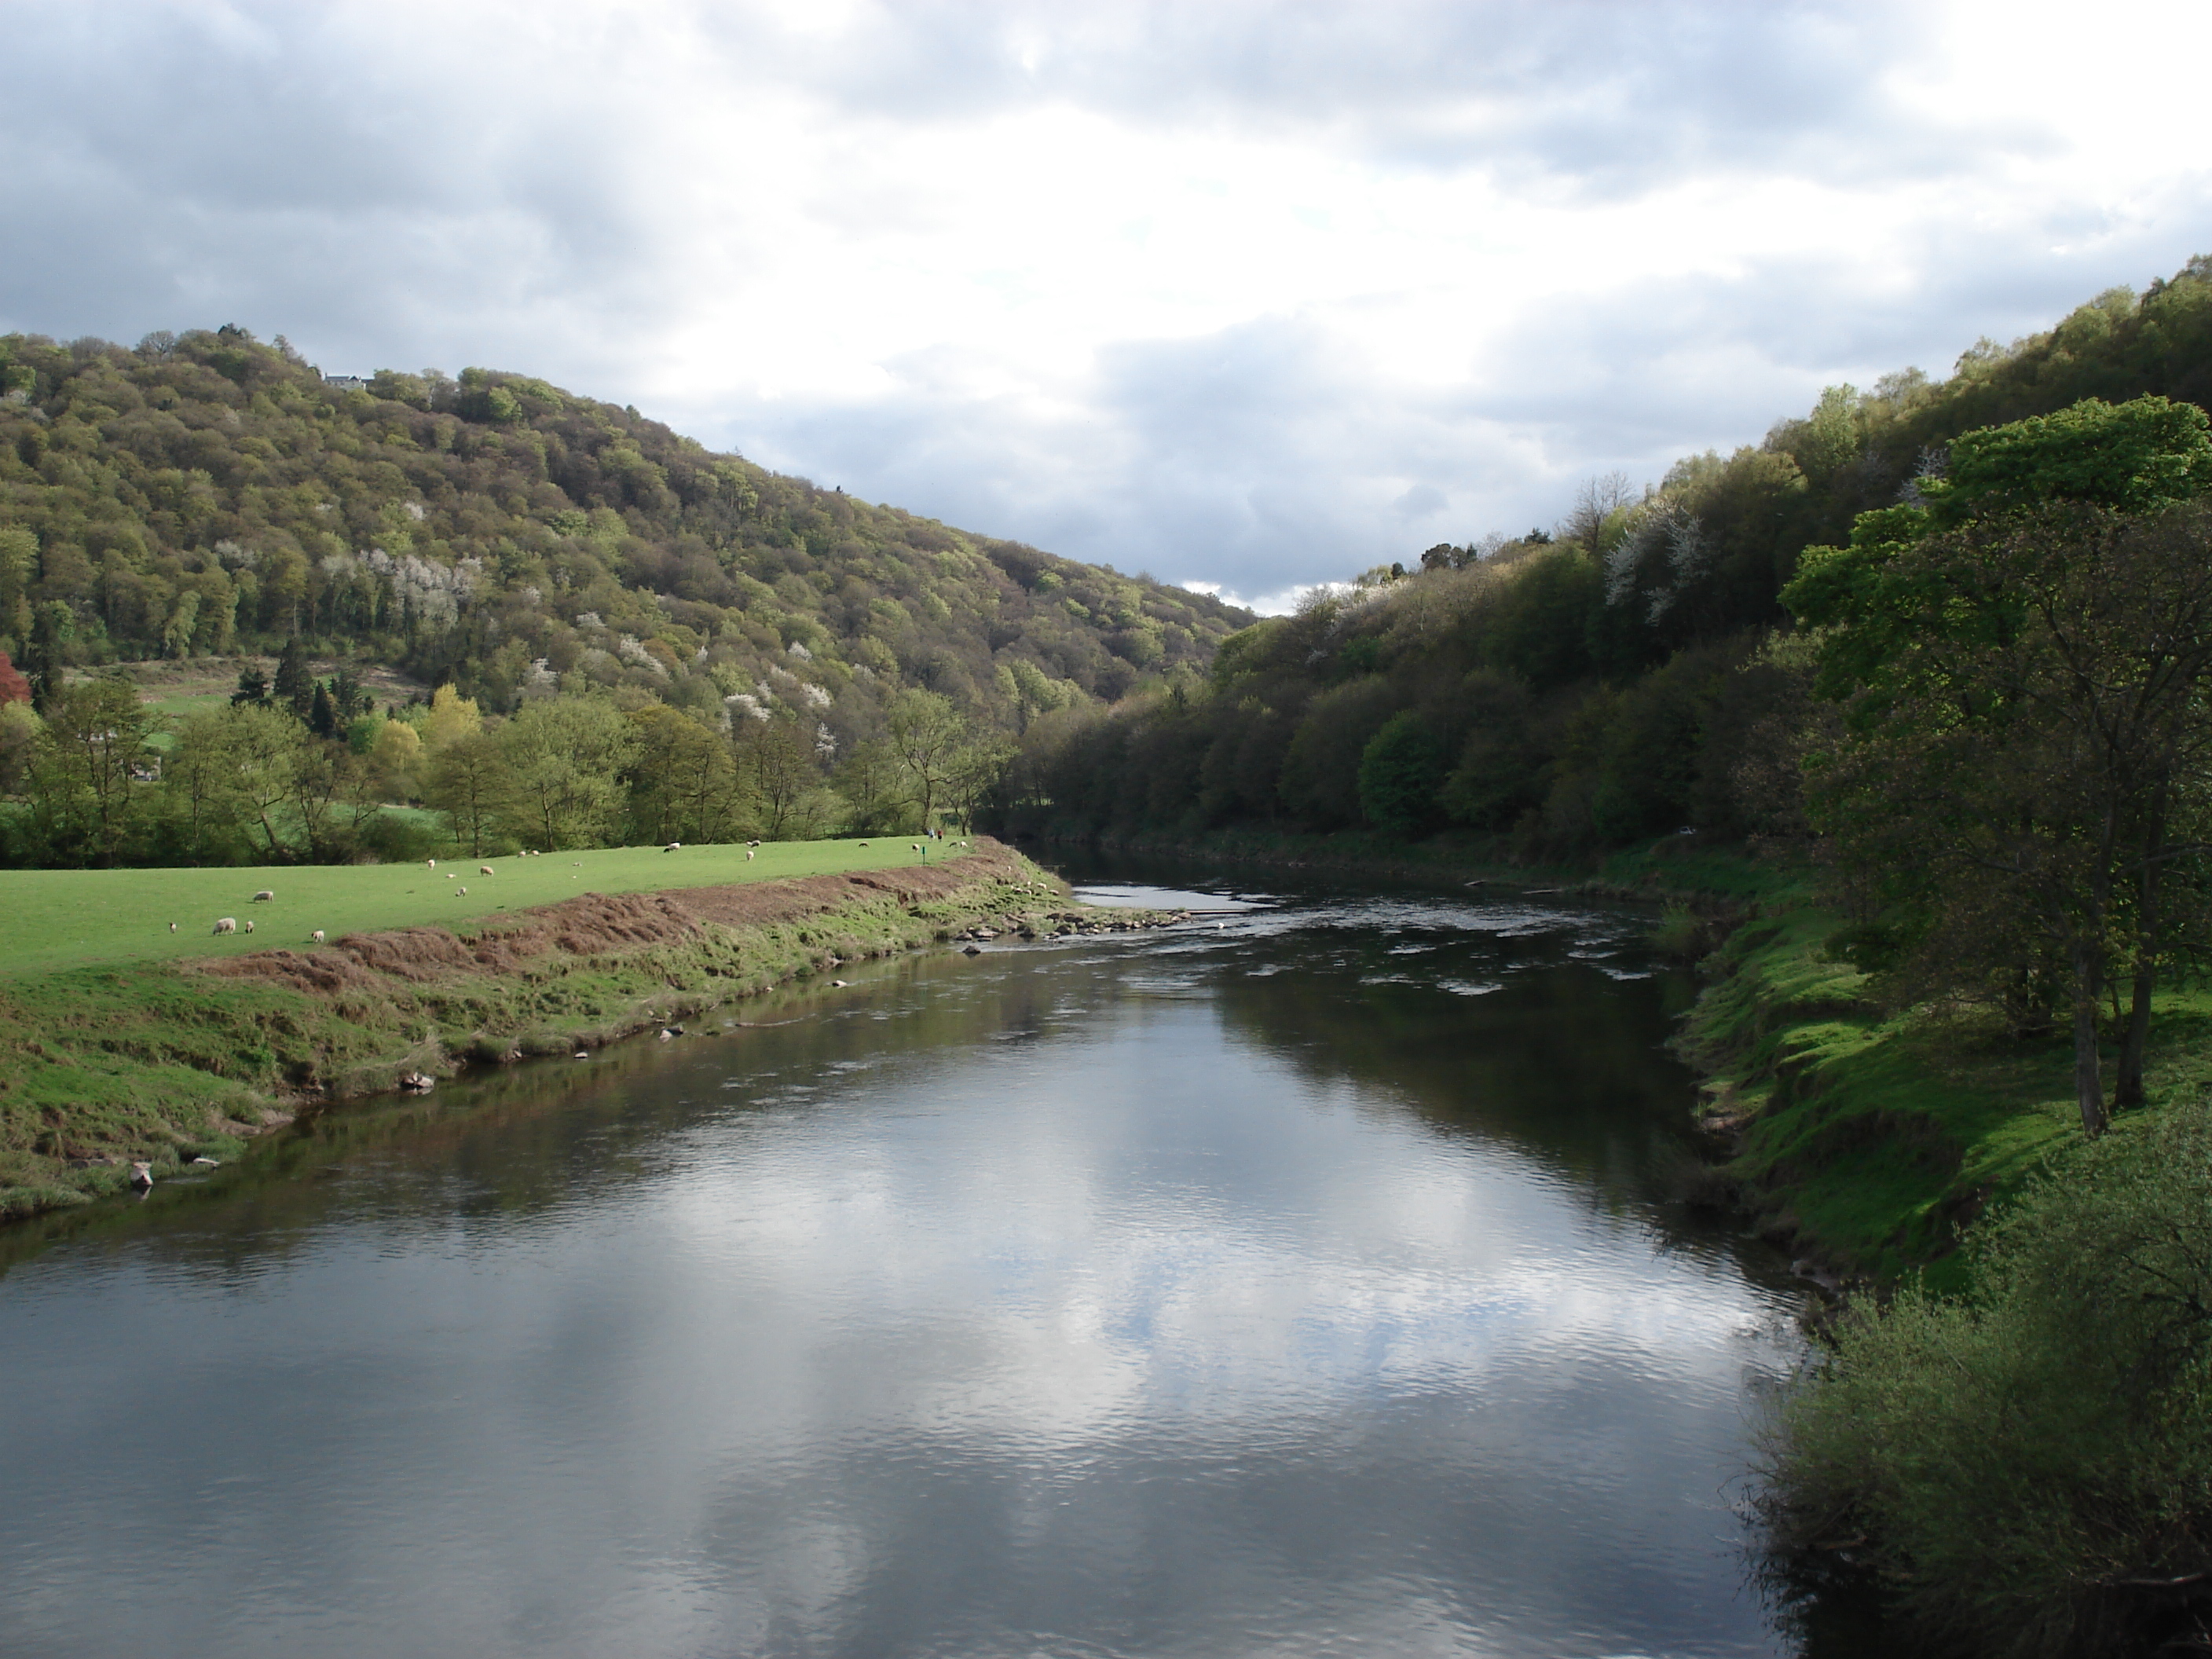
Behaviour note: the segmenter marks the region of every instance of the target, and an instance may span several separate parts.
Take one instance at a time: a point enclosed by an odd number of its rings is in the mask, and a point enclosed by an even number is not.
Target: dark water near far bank
[[[1658,1048],[1686,991],[1642,957],[1636,916],[1534,902],[1379,891],[1335,897],[1279,893],[1172,933],[925,956],[736,1012],[763,1024],[445,1086],[427,1102],[336,1114],[210,1181],[16,1239],[0,1293],[0,1646],[7,1656],[765,1655],[1725,1655],[1794,1652],[1746,1583],[1737,1500],[1757,1397],[1796,1362],[1796,1291],[1763,1249],[1668,1200],[1688,1125],[1689,1081]]]

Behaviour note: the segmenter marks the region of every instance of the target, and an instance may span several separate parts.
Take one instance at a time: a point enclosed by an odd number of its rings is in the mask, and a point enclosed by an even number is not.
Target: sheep
[[[325,942],[325,931],[321,929],[317,929],[313,931],[309,936],[310,943],[319,945]]]
[[[432,870],[436,869],[436,861],[434,857],[426,860],[427,867]]]
[[[487,865],[479,865],[479,875],[487,876],[492,876],[495,872],[494,868]]]
[[[234,917],[224,917],[217,920],[212,930],[213,934],[221,935],[234,933],[238,929],[238,922]]]
[[[445,878],[450,881],[455,879],[454,872],[447,872],[445,876]]]
[[[150,1162],[131,1162],[130,1184],[133,1188],[144,1192],[150,1191],[155,1183]]]
[[[168,924],[168,930],[173,935],[178,932],[178,924],[173,921]]]
[[[744,854],[746,861],[752,861],[757,855],[753,850],[748,849]]]
[[[242,932],[246,934],[252,934],[255,930],[255,924],[250,918],[242,924]]]
[[[672,842],[665,846],[662,850],[665,853],[672,853],[680,849],[682,845],[681,842]]]
[[[468,890],[465,884],[456,889],[456,896],[465,896]]]
[[[265,889],[255,892],[252,897],[252,902],[273,902],[275,896],[273,890]]]

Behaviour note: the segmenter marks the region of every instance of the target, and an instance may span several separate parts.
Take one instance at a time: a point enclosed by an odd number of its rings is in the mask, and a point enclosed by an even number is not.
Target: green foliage
[[[636,414],[495,370],[377,374],[366,389],[337,389],[295,358],[237,330],[150,337],[138,350],[11,334],[0,349],[0,644],[40,687],[106,661],[286,651],[275,695],[308,719],[315,689],[299,670],[306,656],[393,664],[504,715],[555,687],[700,709],[738,693],[767,699],[849,745],[878,735],[886,698],[908,685],[951,696],[980,729],[1017,731],[1044,707],[1124,695],[1147,676],[1207,663],[1213,643],[1250,618],[1206,597],[963,532],[713,453]],[[360,714],[331,686],[337,724]]]
[[[1412,836],[1429,827],[1437,814],[1439,788],[1444,771],[1446,758],[1442,741],[1418,711],[1408,709],[1391,717],[1369,741],[1361,754],[1358,775],[1358,799],[1366,821],[1392,834]]]
[[[378,373],[366,389],[335,387],[292,356],[229,330],[150,337],[138,350],[9,335],[0,343],[0,653],[12,653],[42,711],[92,668],[113,661],[245,654],[237,701],[291,716],[325,744],[304,748],[268,721],[221,727],[246,748],[219,763],[216,726],[193,735],[190,782],[155,776],[182,733],[140,720],[118,781],[61,764],[60,736],[47,741],[46,770],[0,767],[0,787],[30,787],[32,832],[8,839],[12,856],[45,863],[356,857],[418,839],[393,813],[420,799],[452,816],[463,847],[594,845],[649,826],[669,839],[893,820],[990,794],[1004,764],[998,740],[1047,714],[1196,673],[1247,615],[1202,596],[961,532],[714,454],[636,415],[509,374]],[[870,787],[863,811],[829,787],[839,756],[883,746],[908,693],[941,699],[958,741],[900,761],[891,794]],[[358,672],[389,663],[491,723],[479,743],[434,712],[416,754],[370,720]],[[656,708],[689,725],[634,724]]]
[[[2212,487],[2212,436],[2202,410],[2148,397],[2115,407],[2098,400],[1959,439],[1950,479],[1927,486],[1935,504],[1861,514],[1847,550],[1815,549],[1784,597],[1807,626],[1820,628],[1818,691],[1845,705],[1845,734],[1827,752],[1814,751],[1816,818],[1887,903],[1910,911],[1920,967],[1945,988],[1995,983],[2030,1009],[2051,1007],[2060,979],[2076,1038],[2080,1111],[2093,1135],[2105,1119],[2095,1022],[2105,985],[2117,970],[2134,978],[2134,1015],[2120,1066],[2118,1099],[2140,1098],[2142,1053],[2156,972],[2203,908],[2196,847],[2212,822],[2203,697],[2212,679],[2212,527],[2186,498]]]
[[[2212,1601],[2203,1581],[2212,1566],[2212,1114],[2200,1099],[2071,1153],[1975,1240],[1972,1297],[1948,1302],[1909,1290],[1884,1311],[1861,1310],[1840,1326],[1835,1352],[1790,1398],[1774,1437],[1772,1510],[1784,1547],[1872,1535],[1865,1547],[1896,1576],[1909,1605],[1935,1628],[1980,1650],[2022,1656],[2145,1650],[2197,1628],[2190,1614]]]
[[[2147,394],[2117,406],[2093,398],[2051,414],[1963,434],[1951,444],[1945,477],[1921,486],[1931,503],[1933,527],[1944,529],[1990,512],[2052,501],[2086,501],[2129,514],[2146,514],[2212,492],[2212,425],[2201,408]]]

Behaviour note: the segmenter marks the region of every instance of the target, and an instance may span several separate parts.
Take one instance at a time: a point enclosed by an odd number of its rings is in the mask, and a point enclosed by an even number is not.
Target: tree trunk
[[[2114,1110],[2140,1106],[2144,1099],[2143,1074],[2156,975],[2156,951],[2160,942],[2160,878],[2164,866],[2167,789],[2163,781],[2154,793],[2139,887],[2138,935],[2131,1003],[2119,1060],[2113,1099]]]
[[[2098,1045],[2097,1006],[2100,976],[2093,947],[2086,941],[2076,941],[2072,949],[2075,984],[2074,997],[2075,1076],[2078,1105],[2085,1136],[2094,1139],[2102,1135],[2107,1122],[2102,1089]]]
[[[2144,1098],[2143,1070],[2152,1015],[2152,1000],[2156,975],[2147,959],[2139,964],[2133,976],[2132,998],[2118,1068],[2112,1104],[2116,1111],[2142,1105]],[[2146,939],[2144,948],[2147,958],[2150,941]]]

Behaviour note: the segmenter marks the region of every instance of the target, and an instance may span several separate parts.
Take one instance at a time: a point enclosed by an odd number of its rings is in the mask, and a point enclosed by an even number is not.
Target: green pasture
[[[201,691],[178,690],[158,695],[141,695],[141,703],[149,714],[173,718],[215,711],[229,706],[231,698],[228,690]]]
[[[617,894],[914,866],[925,862],[908,837],[765,843],[749,861],[744,845],[578,850],[533,857],[439,858],[436,869],[409,865],[0,872],[0,915],[5,919],[0,976],[305,945],[317,928],[334,940],[342,934],[436,923],[456,927],[586,893]],[[255,933],[215,936],[212,924],[224,915],[256,924]],[[925,844],[929,864],[961,855],[951,842]],[[252,894],[266,888],[276,896],[254,903]]]

